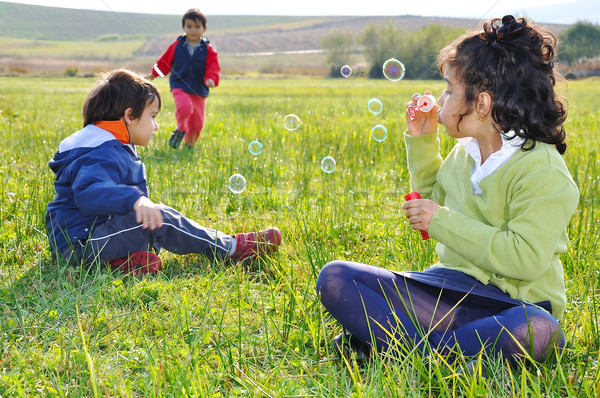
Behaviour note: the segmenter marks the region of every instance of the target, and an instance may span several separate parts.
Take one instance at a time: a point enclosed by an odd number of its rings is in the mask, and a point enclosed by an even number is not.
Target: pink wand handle
[[[405,200],[407,201],[415,199],[421,199],[421,196],[418,191],[413,191],[406,195],[405,196]],[[427,232],[425,231],[420,231],[423,241],[429,239],[429,236]]]

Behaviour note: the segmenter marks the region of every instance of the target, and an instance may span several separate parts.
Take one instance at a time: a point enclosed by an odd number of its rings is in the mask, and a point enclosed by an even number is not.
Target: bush
[[[69,66],[65,68],[65,75],[69,77],[73,77],[77,75],[79,71],[78,67],[73,66]]]
[[[592,59],[600,55],[600,27],[591,23],[583,22],[578,22],[567,30],[561,37],[563,43],[564,51],[558,55],[561,61],[566,61],[570,66],[581,60],[588,59]]]
[[[116,33],[111,33],[113,34],[104,34],[100,36],[99,36],[97,40],[100,42],[119,41],[120,39],[120,35]]]
[[[391,21],[384,25],[369,24],[364,30],[360,39],[364,47],[364,55],[369,65],[368,77],[373,78],[383,78],[382,64],[389,58],[395,58],[401,61],[406,69],[405,79],[440,79],[441,77],[435,68],[436,56],[443,47],[465,31],[461,28],[452,28],[434,24],[425,26],[417,32],[410,32],[397,29]]]
[[[29,74],[29,70],[27,67],[23,66],[10,66],[9,69],[9,73],[12,75],[27,75]]]

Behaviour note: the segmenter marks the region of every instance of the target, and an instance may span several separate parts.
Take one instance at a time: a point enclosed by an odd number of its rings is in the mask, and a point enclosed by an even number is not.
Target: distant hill
[[[345,31],[355,34],[360,34],[366,26],[373,23],[381,25],[392,21],[397,28],[409,31],[417,30],[429,24],[439,24],[444,26],[461,27],[468,29],[477,27],[477,20],[469,19],[434,17],[426,17],[403,15],[401,16],[357,16],[335,17],[313,17],[306,20],[277,25],[262,26],[252,29],[214,32],[209,29],[206,35],[214,44],[220,53],[233,54],[291,51],[305,51],[318,50],[322,48],[321,43],[323,38],[332,32]],[[155,38],[147,44],[150,51],[157,47],[164,47],[166,42],[160,38]]]
[[[181,32],[181,16],[82,10],[53,7],[25,5],[0,1],[0,74],[10,73],[51,74],[62,73],[67,68],[77,68],[80,74],[107,68],[126,66],[139,70],[148,70],[156,59]],[[287,62],[291,67],[301,69],[298,73],[326,73],[321,43],[323,38],[333,32],[344,31],[359,35],[368,24],[383,24],[391,22],[399,29],[414,31],[431,24],[468,29],[478,28],[479,23],[477,19],[409,16],[243,16],[208,15],[208,29],[206,36],[219,52],[223,67],[231,71],[258,70],[265,69],[278,70]],[[361,48],[357,47],[354,58],[356,62],[362,62]],[[558,33],[568,25],[550,26]]]
[[[209,15],[207,36],[213,43],[220,53],[228,54],[320,50],[322,38],[333,31],[361,32],[369,23],[385,23],[391,20],[397,27],[411,31],[430,24],[461,27],[467,29],[477,27],[478,23],[476,19],[413,16],[409,15],[384,17],[380,16],[339,16],[329,17],[307,16],[241,16]],[[145,50],[135,55],[139,56],[149,55],[154,56],[163,49],[181,33],[181,17],[176,15],[160,15],[152,14],[81,10],[54,7],[26,5],[6,2],[0,2],[0,37],[39,40],[74,41],[95,40],[104,35],[117,34],[121,36],[148,39]],[[554,26],[554,30],[561,31],[565,26]]]
[[[181,33],[181,16],[83,10],[54,7],[28,5],[5,2],[0,2],[0,37],[20,38],[24,39],[70,41],[77,40],[94,40],[103,35],[108,34],[147,36],[176,35]],[[314,17],[278,16],[209,16],[209,28],[211,32],[238,30],[272,26],[279,28],[286,25],[315,19]],[[329,18],[334,21],[341,18],[335,17]]]
[[[116,33],[122,36],[159,36],[168,35],[175,36],[181,33],[181,17],[177,15],[164,15],[102,11],[80,10],[66,8],[39,6],[4,2],[0,2],[0,37],[8,37],[21,39],[70,41],[77,40],[94,40],[103,35]],[[227,32],[252,32],[258,28],[280,30],[290,26],[308,26],[325,21],[333,23],[348,18],[336,17],[268,16],[242,15],[238,16],[216,15],[209,15],[208,27],[210,33]]]

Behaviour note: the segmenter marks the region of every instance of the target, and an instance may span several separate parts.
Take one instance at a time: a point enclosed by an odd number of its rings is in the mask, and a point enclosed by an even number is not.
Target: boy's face
[[[159,112],[159,102],[156,98],[147,103],[145,108],[140,118],[136,119],[129,119],[128,114],[131,108],[128,108],[125,113],[125,120],[128,126],[130,137],[130,142],[135,145],[144,146],[148,145],[150,141],[153,137],[155,132],[159,127],[156,121],[156,116]]]
[[[199,20],[185,19],[183,26],[183,29],[186,35],[188,42],[194,44],[199,41],[206,30],[205,28]]]

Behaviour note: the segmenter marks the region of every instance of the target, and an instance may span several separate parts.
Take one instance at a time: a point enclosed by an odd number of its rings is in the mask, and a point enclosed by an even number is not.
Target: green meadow
[[[96,80],[81,78],[0,78],[0,396],[104,397],[220,397],[243,396],[288,397],[455,397],[599,397],[600,313],[599,239],[600,207],[600,116],[595,99],[600,96],[600,81],[578,81],[560,86],[569,103],[568,148],[564,158],[581,192],[580,205],[568,229],[572,244],[563,258],[569,302],[563,325],[568,343],[555,365],[532,365],[511,368],[500,361],[491,363],[486,377],[459,375],[465,359],[447,367],[440,358],[427,368],[422,359],[410,353],[400,360],[377,359],[365,365],[336,359],[330,341],[342,329],[321,307],[314,286],[321,266],[334,259],[352,260],[399,270],[422,270],[436,260],[433,241],[425,242],[409,226],[399,209],[409,188],[403,139],[405,106],[412,93],[429,89],[439,96],[444,87],[441,81],[375,81],[357,78],[339,79],[223,80],[207,100],[207,124],[194,150],[171,150],[166,143],[175,126],[174,107],[167,79],[155,80],[163,95],[163,109],[157,118],[160,128],[150,146],[138,150],[147,167],[151,199],[170,205],[203,224],[232,234],[277,225],[283,233],[283,245],[275,257],[246,264],[215,263],[195,255],[178,256],[162,252],[163,270],[158,275],[133,277],[110,271],[105,264],[71,267],[53,262],[49,253],[44,226],[45,205],[53,198],[53,175],[47,165],[62,139],[80,128],[82,103]],[[232,194],[227,185],[229,176],[242,173],[248,184],[243,194]],[[388,137],[381,143],[371,139],[370,130],[377,123],[387,127]],[[302,122],[295,132],[284,129],[283,117],[295,113]],[[319,161],[329,154],[337,161],[334,173],[322,172]],[[375,116],[366,108],[369,98],[381,99],[384,112]],[[263,145],[263,153],[253,156],[247,145],[257,138]],[[442,137],[444,154],[455,144],[451,137]]]

